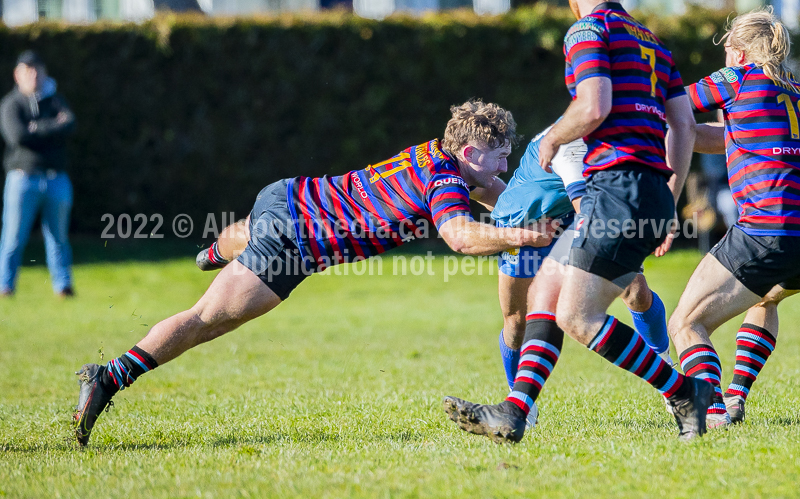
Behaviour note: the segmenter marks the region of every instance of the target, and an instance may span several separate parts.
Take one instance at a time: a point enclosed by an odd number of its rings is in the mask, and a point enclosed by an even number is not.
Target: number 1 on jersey
[[[789,119],[790,129],[792,139],[800,139],[800,127],[798,123],[798,116],[793,102],[788,94],[780,94],[777,98],[778,103],[784,104]]]
[[[646,59],[649,63],[651,68],[651,74],[650,78],[651,82],[651,96],[655,98],[656,92],[656,87],[658,79],[656,72],[656,56],[655,49],[651,48],[644,47],[643,45],[640,45],[642,59]]]
[[[369,180],[372,184],[376,183],[380,178],[387,178],[411,166],[410,155],[409,153],[400,153],[400,154],[383,162],[368,166],[365,170],[372,173]],[[378,171],[378,168],[387,167],[387,170],[382,172]]]

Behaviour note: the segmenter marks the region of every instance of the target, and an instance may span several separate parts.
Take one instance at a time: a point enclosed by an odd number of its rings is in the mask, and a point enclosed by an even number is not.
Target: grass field
[[[198,272],[190,259],[142,263],[86,263],[75,267],[78,298],[63,302],[53,298],[44,267],[24,267],[16,298],[0,301],[0,496],[15,497],[436,497],[588,497],[787,497],[800,495],[800,315],[792,300],[781,306],[782,327],[777,349],[749,398],[746,424],[685,444],[677,441],[677,430],[654,389],[569,339],[558,365],[540,398],[541,424],[517,446],[502,446],[457,430],[440,409],[443,394],[487,402],[501,401],[507,391],[496,345],[501,322],[496,291],[496,270],[484,262],[481,276],[456,275],[444,283],[442,256],[432,263],[433,276],[392,276],[391,255],[384,260],[384,276],[313,276],[270,316],[261,318],[152,372],[115,398],[116,406],[99,420],[88,451],[78,451],[70,440],[70,415],[78,393],[74,372],[82,363],[118,355],[132,346],[158,320],[192,305],[214,276]],[[647,264],[647,276],[671,311],[700,255],[681,251]],[[737,323],[731,322],[715,334],[727,384],[731,376]],[[616,304],[613,313],[630,324],[629,314]]]

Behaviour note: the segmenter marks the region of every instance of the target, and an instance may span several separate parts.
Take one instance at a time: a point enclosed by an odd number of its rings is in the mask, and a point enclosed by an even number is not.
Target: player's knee
[[[673,341],[679,341],[682,335],[683,334],[692,329],[692,323],[689,319],[687,314],[683,314],[673,313],[669,318],[667,325],[668,334]]]
[[[620,299],[626,303],[626,306],[630,302],[633,295],[631,288],[631,286],[629,286],[625,288],[620,296]]]
[[[621,296],[621,298],[629,309],[640,311],[648,309],[652,302],[652,292],[649,288],[643,274],[637,274],[637,275],[628,287],[626,287]]]
[[[525,333],[526,325],[525,317],[513,316],[513,317],[504,317],[504,329],[503,333],[507,346],[514,349],[520,348],[523,342]]]
[[[505,328],[514,329],[524,328],[526,321],[526,316],[525,312],[519,311],[515,311],[515,312],[504,314],[503,320]]]

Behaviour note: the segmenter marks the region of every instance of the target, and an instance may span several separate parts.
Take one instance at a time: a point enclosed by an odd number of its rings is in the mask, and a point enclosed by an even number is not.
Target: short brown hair
[[[485,103],[479,99],[471,99],[462,105],[450,107],[452,117],[447,123],[442,144],[443,148],[452,155],[456,153],[459,148],[471,141],[485,144],[492,148],[502,147],[507,144],[516,145],[520,137],[516,133],[516,123],[513,118],[512,113],[493,103]]]

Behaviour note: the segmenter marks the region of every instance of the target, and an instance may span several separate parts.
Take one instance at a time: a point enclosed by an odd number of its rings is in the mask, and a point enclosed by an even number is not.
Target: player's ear
[[[746,53],[743,49],[741,52],[738,52],[738,57],[737,64],[741,66],[743,66],[748,63],[747,62],[747,58]]]
[[[473,157],[476,151],[474,147],[468,144],[466,144],[461,147],[461,154],[464,159],[469,162],[473,162]]]

